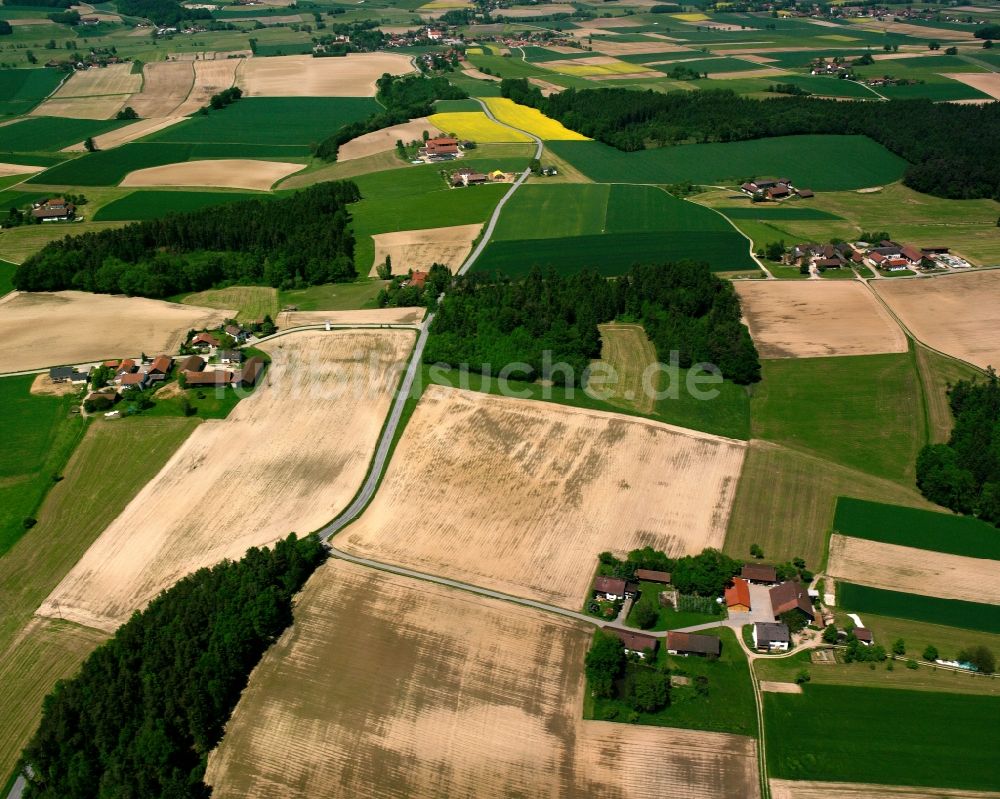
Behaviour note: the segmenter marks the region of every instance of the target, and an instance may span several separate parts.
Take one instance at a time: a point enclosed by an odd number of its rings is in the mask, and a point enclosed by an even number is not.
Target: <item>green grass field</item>
[[[657,661],[668,665],[672,675],[690,677],[692,685],[672,687],[670,706],[656,713],[640,713],[638,723],[659,726],[722,732],[752,736],[758,735],[752,686],[746,658],[732,630],[722,627],[701,631],[707,635],[718,635],[722,640],[722,653],[718,660],[713,661],[695,656],[685,657],[667,655],[662,645],[658,650]],[[632,710],[621,700],[593,699],[588,693],[584,706],[584,719],[606,719],[612,714],[619,720],[624,720]],[[698,675],[708,677],[708,694],[702,697],[695,692],[693,682]]]
[[[0,260],[0,297],[8,293],[13,290],[13,275],[18,265]]]
[[[837,586],[838,606],[861,613],[869,612],[884,616],[891,616],[934,624],[1000,634],[1000,606],[892,591],[838,581]]]
[[[897,545],[913,547],[965,556],[1000,560],[1000,532],[996,527],[975,518],[928,511],[844,497],[839,497],[834,522],[835,530],[845,535]]]
[[[751,219],[766,222],[770,220],[791,221],[836,220],[841,218],[825,211],[802,204],[790,205],[786,202],[779,205],[762,203],[751,205],[748,201],[747,205],[730,207],[726,206],[716,206],[720,212],[730,219],[737,220]]]
[[[207,191],[138,190],[111,202],[101,208],[92,218],[96,221],[134,221],[160,218],[168,214],[199,210],[203,208],[249,199],[270,196],[262,193]]]
[[[991,743],[1000,739],[1000,698],[886,689],[806,684],[803,695],[764,693],[768,767],[772,776],[789,779],[849,781],[867,783],[991,790],[1000,789],[1000,762]],[[811,746],[803,737],[803,729],[809,720],[822,721],[822,735]]]
[[[921,507],[932,507],[914,488],[867,474],[820,457],[766,442],[753,441],[747,453],[730,516],[723,550],[733,557],[748,558],[751,544],[759,544],[769,560],[780,562],[796,557],[804,558],[809,568],[818,572],[826,561],[828,537],[833,522],[837,497],[845,493],[873,500],[884,500]]]
[[[317,143],[348,123],[364,119],[381,108],[373,98],[324,98],[310,97],[264,98],[253,97],[242,99],[224,109],[194,116],[191,120],[167,128],[146,138],[150,142],[234,144],[249,144],[272,147],[273,155],[280,155],[285,146],[301,147]]]
[[[112,120],[92,120],[46,117],[35,117],[0,127],[0,151],[33,153],[40,152],[53,152],[82,141],[88,137],[104,133],[127,124],[127,122]]]
[[[29,392],[35,375],[0,378],[0,403],[6,409],[0,420],[0,435],[5,445],[0,451],[0,555],[8,551],[25,532],[24,519],[35,516],[41,501],[54,483],[53,476],[61,472],[84,431],[84,421],[78,416],[70,416],[71,396],[36,396]]]
[[[17,116],[27,113],[58,86],[64,75],[60,72],[50,69],[2,69],[0,75],[0,114],[7,116]]]
[[[752,404],[753,436],[815,454],[859,471],[910,484],[914,478],[916,454],[926,439],[920,390],[911,353],[885,355],[768,360],[762,361],[763,381],[756,387]]]
[[[480,271],[496,271],[512,276],[524,275],[536,266],[570,272],[589,266],[606,275],[622,274],[635,263],[690,259],[707,261],[715,271],[734,271],[757,268],[748,253],[748,242],[717,214],[694,203],[681,200],[660,189],[649,186],[614,184],[540,184],[525,185],[503,209],[493,240],[473,269]]]
[[[824,191],[855,189],[892,182],[900,178],[907,163],[867,137],[859,136],[809,135],[780,137],[738,142],[684,145],[625,153],[598,142],[558,141],[547,144],[555,153],[575,166],[595,181],[665,184],[687,181],[705,184],[724,182],[737,183],[749,177],[766,175],[788,177],[797,185]]]
[[[302,311],[326,311],[349,310],[376,307],[375,298],[381,288],[386,284],[382,281],[364,278],[357,282],[349,283],[326,284],[299,289],[279,291],[279,307],[294,306]]]
[[[179,301],[184,304],[236,311],[236,318],[241,321],[262,320],[266,314],[275,319],[279,310],[277,289],[266,286],[230,286],[225,288],[207,290],[187,295]]]

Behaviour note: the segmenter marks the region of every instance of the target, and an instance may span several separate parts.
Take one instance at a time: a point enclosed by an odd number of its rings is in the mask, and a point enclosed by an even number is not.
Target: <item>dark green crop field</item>
[[[21,152],[41,152],[56,151],[82,141],[91,136],[96,136],[126,124],[128,122],[113,120],[93,120],[47,117],[36,117],[0,127],[0,151]]]
[[[772,776],[787,779],[944,787],[971,790],[1000,790],[1000,759],[996,755],[995,741],[1000,740],[1000,697],[830,685],[807,684],[803,694],[764,693],[764,702],[768,765]],[[822,724],[822,733],[813,740],[806,733],[812,724]]]
[[[155,219],[172,213],[198,210],[202,208],[254,198],[272,196],[258,193],[198,191],[173,191],[139,190],[105,205],[94,216],[94,221],[125,221]]]
[[[7,116],[15,116],[27,113],[58,86],[65,74],[52,69],[0,69],[0,114]]]
[[[0,260],[0,297],[13,290],[13,275],[18,265]]]
[[[366,118],[380,107],[373,98],[320,98],[314,97],[260,98],[254,97],[243,99],[221,110],[194,116],[191,120],[167,128],[146,138],[146,142],[239,144],[270,145],[273,149],[271,156],[281,155],[285,146],[305,147],[318,142],[335,132],[345,124]]]
[[[848,190],[890,183],[902,177],[906,162],[865,136],[806,135],[769,138],[749,141],[684,145],[626,153],[598,142],[556,141],[546,143],[557,155],[565,159],[595,181],[655,184],[667,184],[685,181],[710,184],[739,182],[748,177],[776,176],[787,177],[798,185],[816,190]]]
[[[749,205],[745,207],[718,207],[718,210],[730,219],[739,220],[750,219],[765,222],[769,220],[796,221],[836,220],[843,218],[829,212],[803,205],[789,205],[785,203],[780,205],[767,204]]]
[[[1000,606],[959,600],[954,600],[887,590],[838,581],[837,586],[838,605],[860,613],[867,612],[879,615],[985,632],[1000,633]]]
[[[841,534],[881,542],[965,556],[1000,560],[1000,530],[975,518],[923,510],[844,497],[838,497],[833,529]]]

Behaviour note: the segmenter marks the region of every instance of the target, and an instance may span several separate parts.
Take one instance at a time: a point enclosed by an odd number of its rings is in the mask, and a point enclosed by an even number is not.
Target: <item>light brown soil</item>
[[[721,80],[745,78],[766,78],[787,75],[789,71],[778,68],[763,68],[755,70],[709,73],[711,79]]]
[[[110,119],[124,106],[130,95],[123,94],[95,97],[63,98],[53,98],[42,103],[30,112],[30,116],[42,116],[97,120]]]
[[[106,358],[136,355],[140,352],[175,352],[187,331],[219,323],[232,315],[233,311],[210,309],[143,298],[65,291],[54,293],[15,293],[0,304],[0,372],[19,371],[63,364],[79,364]]]
[[[71,395],[77,392],[79,388],[68,382],[53,382],[50,378],[47,373],[41,373],[36,376],[30,388],[30,393],[36,395],[61,396]]]
[[[218,159],[214,160],[191,161],[136,170],[128,174],[119,185],[125,187],[174,186],[236,188],[259,190],[269,190],[276,182],[305,168],[305,164],[275,161],[261,161],[250,159]]]
[[[794,683],[767,681],[763,680],[758,683],[761,691],[773,693],[801,694],[803,692],[801,685]]]
[[[435,263],[442,264],[454,271],[462,265],[472,248],[472,244],[482,228],[481,223],[466,225],[420,230],[404,231],[372,235],[375,245],[374,263],[370,275],[375,278],[377,266],[384,263],[386,255],[390,256],[394,274],[405,274],[411,269],[415,271],[427,270]]]
[[[180,116],[139,120],[131,124],[94,137],[95,145],[101,150],[111,149],[134,140],[161,130],[186,119]],[[82,152],[86,149],[82,141],[63,149],[63,152]]]
[[[185,100],[193,87],[194,77],[194,69],[193,62],[165,61],[144,64],[143,77],[144,81],[141,92],[132,95],[127,102],[142,118],[163,118],[176,116],[175,111]]]
[[[557,94],[564,91],[565,87],[544,80],[540,78],[531,77],[527,79],[531,84],[540,88],[544,97],[548,97],[554,94]]]
[[[279,314],[276,320],[278,327],[282,329],[314,324],[323,324],[328,321],[332,324],[349,325],[395,324],[410,325],[420,325],[426,309],[417,307],[401,308],[370,309],[337,311],[286,311]]]
[[[197,568],[241,556],[249,546],[269,544],[293,531],[304,534],[334,518],[352,498],[362,482],[399,378],[416,336],[411,331],[316,331],[287,336],[262,346],[274,359],[262,385],[224,420],[204,422],[106,530],[39,609],[41,615],[62,617],[97,629],[112,630],[161,591]]]
[[[140,91],[143,76],[131,73],[132,63],[111,64],[104,68],[92,68],[85,71],[74,72],[59,88],[52,96],[55,99],[101,96],[106,95],[131,94]]]
[[[990,270],[918,280],[874,280],[874,288],[918,339],[936,349],[984,368],[990,365],[1000,367],[1000,271]]]
[[[470,77],[480,80],[484,80],[496,82],[500,80],[498,76],[485,73],[478,69],[468,64],[463,67],[463,72]]]
[[[1000,561],[967,557],[918,549],[834,534],[830,542],[828,572],[836,578],[884,589],[980,603],[1000,604]]]
[[[398,54],[378,53],[359,53],[340,58],[314,58],[309,55],[286,56],[248,59],[239,76],[238,84],[250,96],[356,96],[369,97],[375,95],[375,82],[383,73],[404,74],[414,71],[409,57]]]
[[[564,4],[541,4],[536,6],[507,8],[497,9],[493,14],[498,17],[505,17],[514,19],[529,18],[544,16],[561,13],[571,13],[572,6]]]
[[[209,103],[211,96],[233,86],[236,80],[237,71],[241,65],[246,63],[246,59],[223,59],[219,60],[198,60],[193,63],[194,73],[194,82],[187,99],[172,112],[172,116],[185,116],[197,113],[201,108]]]
[[[733,284],[740,298],[744,316],[761,356],[769,358],[834,356],[905,352],[907,347],[905,335],[887,312],[860,282],[850,281],[738,281]]]
[[[331,559],[309,581],[296,608],[296,621],[256,668],[218,748],[210,756],[206,779],[219,799],[263,799],[272,797],[367,796],[421,799],[444,797],[601,797],[605,799],[757,797],[755,742],[741,736],[582,720],[583,660],[592,633],[588,627],[527,609]]]
[[[741,56],[741,59],[750,62],[763,64],[774,63],[776,59],[750,54]]]
[[[432,138],[443,133],[424,117],[411,119],[408,123],[385,128],[360,136],[340,146],[337,155],[338,162],[346,161],[368,156],[376,153],[394,150],[397,139],[407,144],[421,139],[424,131]]]
[[[355,553],[576,610],[584,599],[599,553],[608,549],[621,553],[648,544],[675,556],[721,546],[745,449],[740,443],[632,417],[440,387],[427,387],[399,443],[378,493],[362,517],[337,538],[338,546]]]
[[[873,20],[869,23],[857,24],[860,29],[876,31],[880,33],[898,33],[924,40],[932,39],[954,41],[963,40],[974,41],[973,29],[964,31],[960,30],[937,28],[898,22],[878,22]]]
[[[887,796],[896,799],[1000,799],[1000,793],[958,790],[937,788],[879,785],[848,783],[839,783],[804,781],[792,781],[771,779],[770,783],[772,799],[882,799]]]
[[[33,174],[43,170],[45,167],[5,163],[0,163],[0,177],[25,174]]]
[[[953,73],[943,74],[944,77],[958,81],[978,90],[996,99],[1000,99],[1000,73],[993,72],[991,73]]]
[[[690,50],[690,48],[682,45],[674,45],[656,41],[652,42],[620,42],[611,40],[596,42],[592,45],[596,51],[612,56],[668,52],[681,52]]]

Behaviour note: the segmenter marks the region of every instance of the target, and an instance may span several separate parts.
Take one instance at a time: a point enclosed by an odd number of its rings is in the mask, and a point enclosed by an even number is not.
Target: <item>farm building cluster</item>
[[[449,185],[453,188],[458,188],[495,183],[512,183],[516,178],[516,174],[499,170],[494,170],[488,173],[482,173],[472,169],[463,167],[451,173],[449,177]]]
[[[949,253],[949,247],[918,247],[914,245],[900,244],[887,239],[874,243],[861,241],[830,244],[804,243],[793,246],[786,255],[785,261],[806,270],[823,272],[829,269],[865,265],[884,272],[923,271],[946,269],[965,269],[971,267],[970,262]]]
[[[794,186],[788,178],[780,178],[773,180],[758,179],[745,182],[740,186],[740,190],[754,201],[781,201],[796,196],[803,198],[811,198],[815,195],[811,189]]]
[[[476,144],[467,140],[462,140],[452,136],[437,136],[426,141],[417,151],[414,163],[437,163],[455,160],[464,156],[467,149],[473,149]]]

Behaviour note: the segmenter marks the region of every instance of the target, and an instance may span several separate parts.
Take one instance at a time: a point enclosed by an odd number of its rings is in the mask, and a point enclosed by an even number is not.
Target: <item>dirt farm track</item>
[[[432,386],[426,389],[398,445],[379,490],[363,516],[335,538],[338,549],[577,611],[583,600],[600,551],[613,550],[621,554],[648,544],[676,556],[722,546],[735,487],[745,454],[745,444],[621,415]]]
[[[582,719],[583,660],[592,630],[567,619],[331,559],[311,577],[296,606],[296,621],[255,669],[221,743],[210,757],[206,778],[218,799],[250,799],[377,796],[383,799],[435,799],[439,797],[564,797],[568,799],[698,799],[758,796],[754,740],[738,736]]]
[[[268,544],[290,532],[307,533],[336,516],[356,492],[364,477],[403,365],[416,337],[411,330],[378,331],[300,332],[263,345],[274,359],[262,386],[238,405],[226,420],[204,422],[96,541],[45,602],[38,613],[112,631],[159,592],[193,570],[242,555],[249,546]]]

